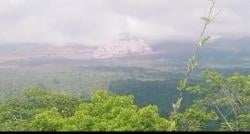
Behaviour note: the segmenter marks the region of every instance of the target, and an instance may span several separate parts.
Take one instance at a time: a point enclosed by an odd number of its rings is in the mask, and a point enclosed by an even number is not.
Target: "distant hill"
[[[49,44],[0,44],[0,64],[3,65],[8,63],[27,62],[32,63],[41,62],[37,64],[58,63],[62,64],[75,62],[76,63],[79,62],[87,64],[96,64],[96,65],[104,63],[109,65],[114,64],[123,64],[127,62],[152,61],[154,62],[159,61],[163,61],[167,60],[185,62],[192,54],[194,50],[194,42],[188,41],[166,41],[146,43],[140,38],[135,37],[130,35],[125,34],[117,37],[113,43],[118,43],[114,50],[112,46],[104,46],[99,48],[86,46],[82,44],[70,44],[62,46],[56,46]],[[199,53],[199,58],[207,62],[232,62],[233,65],[239,62],[248,62],[250,59],[250,39],[246,38],[241,39],[222,39],[214,41],[211,41],[202,48]],[[98,58],[93,57],[95,53]],[[105,50],[106,52],[101,51]]]

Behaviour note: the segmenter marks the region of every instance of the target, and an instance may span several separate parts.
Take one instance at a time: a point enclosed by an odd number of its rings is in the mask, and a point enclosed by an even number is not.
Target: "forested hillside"
[[[121,96],[110,93],[104,90],[99,90],[92,94],[91,98],[87,100],[79,97],[58,93],[52,92],[45,89],[33,88],[23,89],[19,96],[11,98],[0,103],[0,130],[3,131],[193,131],[212,130],[216,131],[220,130],[243,131],[250,131],[250,126],[249,122],[250,118],[249,114],[250,94],[250,76],[237,74],[232,75],[226,78],[216,72],[206,71],[204,74],[204,79],[203,84],[193,86],[189,88],[189,92],[192,93],[198,94],[203,97],[198,98],[190,105],[177,114],[165,116],[160,116],[157,106],[153,105],[145,105],[142,107],[134,104],[134,97],[130,95],[126,96]]]

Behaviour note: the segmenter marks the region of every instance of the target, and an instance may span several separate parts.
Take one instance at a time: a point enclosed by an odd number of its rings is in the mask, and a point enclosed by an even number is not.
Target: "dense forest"
[[[210,71],[206,71],[203,73],[204,79],[203,84],[190,86],[188,90],[191,93],[203,96],[198,98],[190,105],[177,114],[171,114],[166,117],[160,116],[157,106],[153,105],[141,106],[134,105],[134,97],[130,95],[122,96],[103,90],[99,90],[92,94],[91,99],[84,99],[79,97],[53,92],[40,88],[31,88],[23,89],[19,96],[8,99],[0,104],[0,130],[3,131],[205,131],[209,130],[218,131],[224,130],[229,131],[246,131],[250,130],[250,117],[249,113],[250,95],[250,76],[237,74],[234,74],[226,78],[216,72]]]
[[[158,106],[159,112],[162,116],[168,116],[172,109],[172,104],[176,99],[177,94],[178,96],[178,92],[175,87],[177,83],[175,82],[178,80],[170,80],[158,81],[160,80],[154,81],[143,81],[132,79],[126,79],[128,80],[123,80],[113,81],[110,83],[109,90],[110,91],[118,95],[133,95],[135,98],[135,104],[139,105],[140,106],[144,106],[149,104],[153,104]],[[198,98],[199,95],[190,93],[191,92],[185,92],[184,95],[183,106],[180,108],[183,109],[190,105],[194,99]]]

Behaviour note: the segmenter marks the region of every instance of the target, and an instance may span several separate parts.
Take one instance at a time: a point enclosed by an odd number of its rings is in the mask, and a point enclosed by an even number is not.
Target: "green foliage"
[[[188,91],[192,93],[200,93],[201,91],[202,90],[200,85],[189,84],[186,88],[186,91]]]
[[[5,102],[0,105],[0,123],[7,122],[7,121],[10,122],[21,119],[28,118],[30,117],[32,113],[28,110],[23,108],[22,105],[21,101],[20,100],[16,98],[13,98]]]
[[[246,76],[236,73],[232,75],[227,78],[225,78],[220,74],[216,72],[206,71],[204,73],[208,87],[203,87],[203,89],[204,89],[202,94],[207,101],[208,102],[212,105],[219,104],[222,106],[227,107],[231,107],[232,103],[238,107],[242,108],[241,112],[243,112],[248,109],[247,108],[250,101],[249,102],[250,92],[250,76]]]
[[[198,43],[198,47],[202,47],[211,37],[212,36],[205,36],[207,37],[202,37],[202,38]]]
[[[249,125],[250,119],[250,114],[241,114],[240,116],[239,114],[238,120],[233,120],[229,121],[230,126],[235,129],[236,128],[238,128],[239,131],[249,131],[250,129],[250,123]],[[229,125],[223,122],[222,124],[221,122],[221,126],[220,130],[223,131],[231,131],[233,130],[229,127],[227,126]],[[237,125],[238,124],[240,125]]]
[[[31,88],[23,90],[21,95],[7,100],[0,104],[0,131],[200,131],[205,130],[209,127],[211,122],[217,126],[208,130],[237,131],[249,131],[249,123],[250,117],[249,113],[250,95],[250,76],[242,75],[236,73],[225,78],[224,76],[216,72],[208,71],[204,71],[205,83],[201,83],[198,85],[186,85],[185,89],[194,93],[198,93],[200,99],[195,101],[193,104],[182,112],[177,112],[177,110],[168,118],[164,118],[160,117],[157,107],[151,105],[140,107],[134,104],[134,96],[122,96],[110,95],[107,91],[103,90],[98,91],[93,94],[90,100],[84,101],[79,98],[62,94],[49,92],[44,89],[35,89]],[[176,109],[179,109],[181,100],[179,100],[172,106]]]
[[[231,75],[226,78],[222,75],[216,72],[212,71],[206,71],[203,73],[206,80],[206,85],[198,85],[200,88],[199,93],[201,97],[199,101],[201,107],[196,108],[206,108],[206,111],[216,113],[217,117],[219,117],[219,121],[221,122],[221,130],[242,131],[250,130],[247,122],[250,120],[249,116],[250,92],[250,75],[241,75],[237,73]]]
[[[184,80],[180,80],[178,83],[177,87],[178,91],[179,89],[180,91],[185,89],[186,85],[185,81]]]
[[[60,94],[53,93],[46,91],[43,89],[39,89],[27,88],[29,89],[24,89],[21,95],[17,97],[13,98],[7,100],[1,104],[0,105],[0,127],[1,125],[0,130],[14,130],[12,131],[19,130],[30,130],[32,125],[29,122],[32,118],[38,114],[43,112],[52,108],[56,108],[60,115],[65,117],[73,115],[76,107],[82,102],[79,98],[71,96]]]
[[[24,108],[27,109],[35,109],[35,110],[39,109],[43,109],[56,107],[57,108],[59,113],[60,113],[64,116],[70,116],[74,114],[74,109],[79,105],[81,101],[79,98],[67,95],[61,94],[52,93],[43,89],[37,89],[29,88],[23,90],[23,96],[21,96],[21,100]]]
[[[49,110],[46,110],[40,113],[35,115],[30,121],[30,125],[32,128],[32,130],[39,131],[53,131],[60,130],[62,128],[64,120],[61,115],[56,108],[53,108]]]
[[[1,112],[0,117],[1,120],[0,125],[0,130],[11,131],[171,131],[176,129],[175,122],[168,121],[168,120],[159,116],[157,107],[151,105],[141,108],[139,108],[134,104],[132,96],[111,96],[105,91],[100,90],[93,94],[89,101],[85,102],[75,97],[52,93],[41,89],[26,89],[21,96],[21,98],[16,98],[6,101],[6,104],[1,104],[0,109]],[[70,110],[67,113],[61,111],[66,108]],[[24,115],[26,115],[24,119]]]
[[[31,129],[30,123],[26,120],[18,120],[20,119],[13,121],[7,121],[3,123],[0,124],[0,131],[30,131]]]
[[[179,97],[177,101],[174,105],[173,103],[173,113],[171,114],[176,114],[178,109],[180,108],[181,100],[182,102],[182,96],[180,99]]]
[[[210,22],[211,24],[211,19],[207,17],[201,17],[201,19],[205,21],[205,23],[209,24]]]
[[[135,104],[141,107],[149,104],[153,104],[157,105],[159,109],[158,109],[160,114],[165,117],[171,113],[172,112],[172,108],[173,102],[176,102],[176,97],[178,96],[178,92],[175,87],[177,82],[176,81],[178,80],[173,78],[174,76],[175,75],[171,76],[173,79],[168,80],[160,81],[144,81],[132,79],[123,80],[115,81],[111,83],[110,84],[109,91],[110,91],[117,95],[133,95],[134,97]],[[197,96],[196,94],[192,94],[186,91],[183,92],[183,97],[182,104],[180,108],[181,111],[185,109],[187,107],[192,104],[192,102]]]
[[[171,129],[170,126],[170,122],[163,118],[160,118],[156,107],[154,106],[148,106],[140,109],[135,105],[133,104],[133,100],[132,96],[109,96],[106,91],[97,91],[92,97],[90,103],[82,103],[77,110],[75,115],[68,121],[76,125],[72,128],[79,130],[85,130],[92,131],[90,130],[99,131],[153,131],[151,130],[158,131],[167,130]]]
[[[210,111],[205,107],[203,107],[198,101],[193,104],[193,105],[188,108],[183,112],[181,113],[177,113],[173,118],[177,121],[178,129],[178,130],[183,131],[200,131],[205,129],[206,125],[206,123],[210,121],[217,120],[217,117],[215,113],[211,111]]]
[[[177,102],[175,102],[180,104],[173,104],[173,109],[174,111],[172,113],[176,114],[180,106],[178,107],[175,106],[180,105],[183,98],[183,90],[185,90],[186,86],[190,76],[193,71],[198,65],[198,55],[199,49],[212,37],[210,36],[206,36],[206,31],[209,24],[214,20],[216,16],[213,18],[212,19],[212,15],[216,0],[209,0],[213,3],[212,4],[210,8],[209,13],[207,17],[201,17],[201,19],[205,21],[204,26],[203,26],[201,34],[196,44],[195,48],[195,52],[194,52],[192,57],[188,60],[186,72],[184,78],[179,81],[177,86],[177,90],[179,90],[179,97]]]

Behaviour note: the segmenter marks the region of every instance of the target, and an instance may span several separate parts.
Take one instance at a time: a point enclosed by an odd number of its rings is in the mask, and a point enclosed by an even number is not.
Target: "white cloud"
[[[23,0],[0,0],[0,43],[9,42],[14,42],[18,43],[27,42],[51,43],[57,45],[63,45],[69,42],[74,43],[80,43],[88,45],[98,45],[112,38],[114,35],[125,31],[152,40],[156,40],[167,39],[171,40],[176,39],[195,39],[201,30],[201,22],[198,17],[206,15],[209,7],[208,0],[190,0],[186,1],[180,0],[107,0]],[[210,27],[209,33],[219,37],[236,38],[245,37],[250,35],[250,26],[248,25],[250,21],[250,15],[249,7],[250,1],[244,0],[218,0],[216,9],[223,9],[215,24]]]

